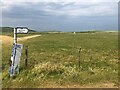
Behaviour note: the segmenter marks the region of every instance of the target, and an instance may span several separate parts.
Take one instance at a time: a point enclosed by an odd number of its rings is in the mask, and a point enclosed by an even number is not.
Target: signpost
[[[14,28],[14,44],[13,45],[11,57],[10,64],[9,72],[10,76],[13,76],[17,73],[19,73],[19,66],[21,54],[22,49],[23,45],[21,44],[17,44],[17,34],[24,34],[28,33],[28,28],[24,27],[16,27],[18,28]]]

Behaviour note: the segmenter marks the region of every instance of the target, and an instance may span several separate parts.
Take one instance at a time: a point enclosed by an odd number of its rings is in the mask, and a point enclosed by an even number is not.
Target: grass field
[[[22,87],[26,88],[27,87],[31,88],[36,87],[42,88],[51,87],[49,88],[58,87],[78,87],[76,88],[83,87],[117,87],[118,83],[118,37],[117,32],[111,32],[113,33],[105,32],[100,32],[96,33],[75,33],[77,34],[69,33],[35,33],[29,34],[26,36],[33,35],[41,35],[40,37],[32,38],[25,41],[21,41],[17,43],[21,43],[25,46],[28,45],[29,47],[29,51],[28,66],[29,67],[25,68],[25,53],[24,46],[22,52],[22,56],[20,64],[20,74],[15,77],[14,79],[10,79],[8,74],[9,64],[8,64],[11,54],[12,45],[3,43],[2,46],[2,77],[3,87]],[[78,65],[78,49],[81,48],[80,61],[80,68]],[[14,36],[10,33],[5,34],[3,35]],[[22,37],[27,35],[19,35],[19,37]]]

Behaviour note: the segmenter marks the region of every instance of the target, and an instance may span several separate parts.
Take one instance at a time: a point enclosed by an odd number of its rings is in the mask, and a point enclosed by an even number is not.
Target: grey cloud
[[[106,13],[105,15],[101,16],[100,14],[102,11],[99,13],[94,13],[91,8],[95,8],[99,6],[102,7],[107,5],[108,6],[112,7],[112,9],[113,9],[117,8],[116,3],[99,3],[92,5],[91,5],[88,3],[79,3],[77,4],[72,2],[72,3],[63,4],[62,2],[60,3],[48,3],[42,2],[40,3],[34,3],[36,4],[31,3],[27,3],[24,5],[18,5],[12,6],[11,10],[9,11],[3,11],[3,25],[6,26],[25,26],[38,30],[54,30],[71,31],[88,30],[96,29],[99,30],[113,30],[117,29],[117,15],[116,17],[117,10],[111,10],[113,11],[109,14],[105,12],[103,10],[103,13]],[[93,13],[93,15],[79,15],[80,14],[79,11],[83,9],[92,11],[86,12],[86,14]],[[72,17],[72,14],[77,8],[78,12],[76,11],[76,12],[78,15]],[[73,11],[73,12],[71,12],[72,9]],[[98,9],[93,9],[96,10],[97,10]],[[98,11],[94,11],[96,12]]]

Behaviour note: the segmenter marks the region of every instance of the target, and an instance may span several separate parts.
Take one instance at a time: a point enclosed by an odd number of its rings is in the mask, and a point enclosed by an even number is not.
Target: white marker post
[[[14,28],[14,44],[18,43],[17,42],[17,37],[16,28]]]
[[[76,32],[73,33],[76,34]]]
[[[9,70],[10,76],[14,76],[16,72],[19,73],[19,66],[21,54],[22,48],[23,45],[21,44],[17,44],[17,34],[24,34],[28,33],[28,28],[24,27],[18,27],[14,28],[14,42],[12,52],[10,63],[10,67]]]

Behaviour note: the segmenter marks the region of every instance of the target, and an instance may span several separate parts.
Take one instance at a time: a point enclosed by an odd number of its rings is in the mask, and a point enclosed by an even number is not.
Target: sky
[[[0,18],[1,23],[2,21],[2,26],[12,27],[16,27],[20,26],[27,27],[34,30],[39,31],[77,31],[96,30],[117,30],[118,28],[118,1],[120,0],[30,0],[1,0],[0,6],[2,7]]]

